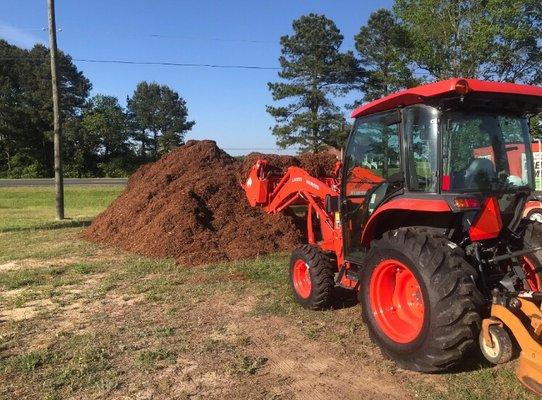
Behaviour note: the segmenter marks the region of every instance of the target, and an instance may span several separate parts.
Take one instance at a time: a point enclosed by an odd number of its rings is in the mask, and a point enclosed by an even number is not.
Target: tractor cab
[[[466,233],[469,240],[495,239],[504,227],[513,223],[520,207],[522,212],[526,200],[533,188],[533,163],[529,132],[529,116],[542,110],[539,88],[535,95],[532,86],[521,92],[523,86],[461,79],[453,79],[404,91],[362,106],[354,111],[355,124],[347,145],[343,165],[341,210],[346,258],[357,263],[363,261],[370,240],[395,227],[414,225],[436,228],[444,233],[459,238]],[[476,215],[489,201],[494,209],[493,222],[487,218],[477,224]]]
[[[427,372],[443,371],[456,367],[478,345],[488,361],[495,364],[510,361],[516,343],[521,349],[517,375],[525,386],[542,396],[542,224],[523,217],[533,191],[533,157],[528,127],[529,116],[542,111],[542,87],[462,79],[452,79],[406,90],[363,105],[354,111],[355,124],[347,144],[344,158],[336,176],[312,176],[301,168],[293,166],[280,176],[274,175],[265,158],[255,163],[243,184],[249,203],[271,213],[282,211],[293,205],[305,204],[307,243],[297,247],[292,253],[288,270],[293,297],[305,308],[319,309],[332,307],[336,285],[356,291],[369,333],[384,354],[403,368]]]

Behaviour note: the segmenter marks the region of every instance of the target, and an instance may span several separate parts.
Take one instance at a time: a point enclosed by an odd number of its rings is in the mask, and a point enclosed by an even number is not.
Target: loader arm
[[[306,222],[308,243],[317,245],[324,251],[334,252],[337,258],[338,265],[344,264],[342,245],[342,231],[339,218],[335,213],[326,211],[326,197],[335,198],[339,196],[340,185],[338,179],[327,176],[315,178],[302,168],[290,166],[284,174],[278,174],[269,166],[265,160],[258,160],[251,169],[248,177],[242,185],[250,205],[262,207],[268,213],[278,213],[293,205],[307,205]],[[313,216],[318,217],[321,240],[317,241]]]

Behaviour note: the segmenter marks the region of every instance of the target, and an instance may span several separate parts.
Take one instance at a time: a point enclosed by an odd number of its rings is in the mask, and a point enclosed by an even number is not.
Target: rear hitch
[[[519,257],[534,253],[542,250],[542,246],[537,247],[525,249],[509,253],[504,255],[498,256],[495,257],[487,261],[490,263],[496,264],[496,263],[510,259]]]

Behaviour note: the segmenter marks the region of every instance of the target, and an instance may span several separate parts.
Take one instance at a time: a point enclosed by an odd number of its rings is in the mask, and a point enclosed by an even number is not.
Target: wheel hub
[[[483,340],[482,339],[482,344],[483,350],[486,354],[493,358],[497,357],[500,351],[499,341],[498,340],[496,336],[491,331],[490,333],[493,344],[493,347],[491,347]]]
[[[379,327],[387,337],[398,343],[408,343],[414,340],[422,330],[424,320],[425,308],[420,285],[413,273],[404,263],[394,259],[380,261],[373,272],[370,283],[370,299],[372,312]]]
[[[310,295],[312,286],[310,276],[310,270],[309,266],[304,260],[298,260],[294,263],[292,276],[294,288],[299,296],[304,299],[307,299]]]

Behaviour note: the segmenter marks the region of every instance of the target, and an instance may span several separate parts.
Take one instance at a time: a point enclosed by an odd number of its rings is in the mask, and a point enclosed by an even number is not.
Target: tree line
[[[272,130],[280,147],[296,145],[303,151],[319,151],[329,145],[339,147],[343,144],[350,128],[342,108],[337,104],[338,98],[350,92],[359,94],[360,101],[346,108],[352,108],[362,101],[370,101],[397,91],[427,82],[455,77],[473,78],[538,85],[542,84],[542,7],[539,0],[396,0],[392,10],[380,9],[371,14],[367,22],[354,37],[355,49],[342,51],[344,38],[336,24],[324,15],[312,14],[301,17],[293,22],[293,34],[282,36],[279,80],[268,84],[272,97],[279,105],[268,106],[266,111],[277,120]],[[540,115],[530,120],[534,137],[542,137],[542,120]]]
[[[167,86],[151,82],[140,82],[127,100],[127,107],[123,108],[116,97],[100,94],[90,97],[91,83],[75,65],[69,55],[59,51],[59,72],[64,143],[63,148],[65,177],[127,176],[142,164],[156,159],[183,143],[185,133],[192,128],[194,122],[189,120],[186,102],[178,93]],[[53,117],[49,57],[49,50],[43,45],[35,45],[31,50],[21,49],[0,39],[0,138],[0,178],[28,178],[53,176]]]

